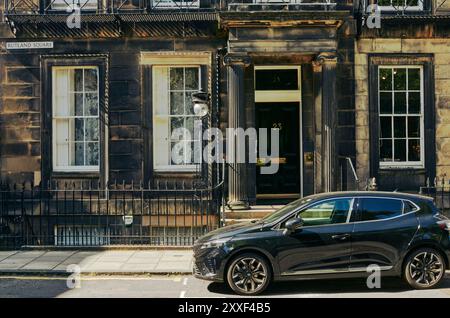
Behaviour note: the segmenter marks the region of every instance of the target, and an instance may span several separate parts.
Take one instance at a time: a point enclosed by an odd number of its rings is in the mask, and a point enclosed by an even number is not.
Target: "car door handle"
[[[338,235],[334,235],[333,234],[332,239],[342,241],[346,240],[352,236],[349,234],[336,234]]]

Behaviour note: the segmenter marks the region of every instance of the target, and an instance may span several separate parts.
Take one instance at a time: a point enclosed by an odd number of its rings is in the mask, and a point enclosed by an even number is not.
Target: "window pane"
[[[85,74],[84,72],[85,80],[85,91],[97,91],[97,70],[95,69],[85,69]]]
[[[193,140],[194,138],[194,117],[186,117],[185,127],[189,132],[189,136],[186,136],[186,140]]]
[[[406,161],[406,141],[405,139],[401,139],[399,140],[394,140],[394,160],[397,161]]]
[[[189,92],[185,93],[185,114],[188,115],[194,115],[193,105],[192,96],[192,92]]]
[[[171,118],[171,129],[170,134],[172,135],[176,129],[180,129],[184,128],[184,118],[182,117],[175,117]],[[177,135],[178,140],[184,139],[184,137],[177,134]]]
[[[394,137],[398,138],[402,138],[406,137],[406,117],[395,116],[394,119]]]
[[[408,93],[409,101],[409,113],[412,114],[419,114],[421,110],[421,103],[420,96],[420,92],[410,92]]]
[[[380,68],[379,74],[380,78],[379,79],[380,83],[379,88],[381,90],[392,90],[392,69],[390,69]]]
[[[420,117],[416,116],[414,117],[408,117],[408,137],[420,137]]]
[[[74,120],[75,124],[75,139],[74,141],[84,141],[84,119],[77,118]],[[74,140],[70,140],[72,141]]]
[[[407,7],[411,7],[418,6],[419,4],[419,0],[406,0],[407,6]]]
[[[393,5],[396,7],[403,7],[405,2],[405,0],[392,0]]]
[[[380,140],[380,161],[391,161],[393,160],[392,145],[392,140],[388,139],[390,140]]]
[[[327,201],[313,206],[301,212],[300,215],[304,222],[304,226],[308,226],[330,224],[346,223],[351,207],[351,199],[340,199]]]
[[[72,165],[79,166],[83,166],[84,164],[84,143],[82,142],[78,142],[74,144],[74,162],[72,162]]]
[[[406,90],[406,69],[402,68],[403,69],[394,69],[394,89],[397,90]]]
[[[380,113],[383,114],[388,114],[392,113],[392,93],[388,92],[381,92],[380,95]]]
[[[420,161],[420,140],[418,139],[409,139],[408,142],[408,160],[411,161]]]
[[[420,69],[418,68],[409,68],[408,71],[408,89],[411,90],[420,90]]]
[[[398,200],[389,199],[367,198],[363,198],[361,206],[361,221],[381,220],[397,216],[402,215],[402,211],[403,207],[402,201]]]
[[[265,70],[261,69],[255,71],[255,90],[298,90],[298,69],[289,69]]]
[[[98,141],[99,132],[98,119],[94,118],[90,118],[85,120],[86,137],[86,141]]]
[[[88,142],[90,143],[86,143],[87,147],[86,160],[86,165],[96,166],[99,165],[99,146],[98,142]]]
[[[186,68],[185,71],[185,80],[186,90],[199,90],[199,72],[198,68]]]
[[[75,114],[71,113],[70,115],[83,116],[83,94],[82,92],[80,93],[74,93],[75,105]]]
[[[98,97],[97,93],[89,93],[85,94],[85,116],[98,116]]]
[[[391,0],[378,0],[377,4],[380,6],[390,6],[391,4]]]
[[[177,142],[172,142],[171,145],[172,152],[171,157],[171,164],[178,165],[182,165],[191,163],[190,160],[191,153],[187,146],[189,142],[184,141],[181,141]]]
[[[382,116],[384,117],[380,117],[380,126],[381,138],[388,138],[392,137],[392,119],[389,115],[389,117]]]
[[[184,100],[183,93],[181,92],[171,92],[170,95],[170,114],[175,115],[183,115],[184,113]]]
[[[74,86],[75,91],[80,92],[84,91],[83,90],[83,69],[74,69],[73,72],[74,76],[74,80],[75,88]]]
[[[171,68],[170,71],[170,89],[173,90],[183,90],[184,86],[183,81],[183,68]]]
[[[395,92],[394,97],[395,95],[394,106],[394,113],[399,114],[405,114],[406,112],[406,92]]]

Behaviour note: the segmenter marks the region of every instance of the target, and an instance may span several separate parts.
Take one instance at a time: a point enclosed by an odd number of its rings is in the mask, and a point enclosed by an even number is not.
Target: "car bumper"
[[[194,254],[193,275],[197,278],[210,281],[220,282],[224,282],[224,269],[226,262],[227,257],[227,253],[223,250],[219,248],[212,248],[212,249],[201,251]]]

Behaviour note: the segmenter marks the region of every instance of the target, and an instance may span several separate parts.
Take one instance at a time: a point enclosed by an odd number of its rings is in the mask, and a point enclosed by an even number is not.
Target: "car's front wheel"
[[[437,286],[443,279],[445,275],[445,261],[439,252],[430,248],[422,248],[410,254],[407,259],[404,269],[404,278],[410,286],[416,289],[429,289]]]
[[[271,277],[271,268],[267,261],[264,258],[257,254],[251,253],[246,253],[237,256],[231,260],[227,270],[227,281],[230,287],[237,293],[241,295],[255,295],[264,291],[270,283]]]

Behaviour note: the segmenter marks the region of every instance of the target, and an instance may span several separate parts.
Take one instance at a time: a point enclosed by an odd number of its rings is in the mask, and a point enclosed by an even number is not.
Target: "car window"
[[[352,206],[352,198],[341,198],[337,199],[329,200],[315,204],[300,212],[299,215],[304,221],[304,226],[309,226],[322,225],[333,224],[346,223],[347,220],[351,212]]]
[[[413,211],[417,210],[417,207],[409,201],[403,201],[404,203],[404,213],[412,212]]]
[[[381,220],[401,215],[403,210],[403,204],[401,200],[384,198],[362,198],[360,206],[361,215],[360,219],[363,221]]]

